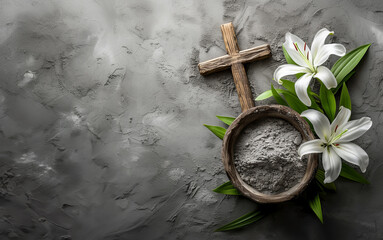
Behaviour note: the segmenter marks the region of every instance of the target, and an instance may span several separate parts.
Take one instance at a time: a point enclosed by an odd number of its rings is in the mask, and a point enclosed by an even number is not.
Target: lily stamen
[[[308,55],[309,57],[309,52],[307,52],[307,58],[305,54],[303,54],[299,47],[297,42],[295,43],[294,44],[294,45],[296,49],[302,57],[308,66],[309,68],[312,72],[316,72],[316,69],[309,60]]]
[[[346,129],[338,135],[333,138],[330,142],[331,145],[333,143],[342,137],[342,135],[348,131],[348,129]]]
[[[298,46],[297,48],[296,43],[293,43],[293,44],[295,48],[297,52],[298,50]]]

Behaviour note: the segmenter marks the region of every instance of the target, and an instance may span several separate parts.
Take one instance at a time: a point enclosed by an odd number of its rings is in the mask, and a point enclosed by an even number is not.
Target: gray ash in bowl
[[[293,126],[285,120],[277,118],[265,118],[253,122],[245,127],[237,138],[234,150],[234,156],[235,166],[242,180],[260,192],[267,194],[277,194],[288,190],[300,182],[306,172],[307,162],[306,158],[301,159],[297,151],[302,141],[302,137],[299,131]]]

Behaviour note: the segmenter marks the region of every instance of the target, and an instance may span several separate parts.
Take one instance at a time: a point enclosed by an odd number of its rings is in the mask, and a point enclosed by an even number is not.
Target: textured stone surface
[[[382,73],[383,65],[383,2],[379,0],[369,1],[335,1],[331,0],[309,1],[191,1],[159,0],[99,1],[94,0],[40,1],[0,0],[0,214],[0,239],[245,239],[383,239],[383,172],[381,156],[383,89]],[[232,20],[236,28],[240,48],[244,49],[267,42],[271,45],[273,57],[264,61],[247,65],[249,79],[255,95],[269,89],[272,74],[276,67],[284,62],[281,48],[285,31],[291,31],[309,41],[320,27],[327,27],[336,33],[332,39],[344,44],[348,50],[369,42],[373,44],[368,54],[349,83],[353,104],[353,117],[370,116],[374,123],[372,129],[357,142],[370,154],[371,162],[366,174],[372,184],[365,186],[339,180],[337,194],[329,194],[323,204],[325,222],[322,226],[305,205],[293,202],[278,207],[278,211],[258,223],[243,230],[229,233],[213,233],[214,229],[253,209],[255,205],[247,199],[216,194],[210,190],[227,180],[220,159],[221,142],[201,124],[219,124],[214,115],[237,115],[240,109],[231,75],[228,71],[205,77],[199,75],[196,63],[226,54],[219,26]]]

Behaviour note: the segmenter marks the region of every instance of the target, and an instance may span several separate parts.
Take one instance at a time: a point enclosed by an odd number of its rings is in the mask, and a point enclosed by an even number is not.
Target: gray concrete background
[[[0,0],[0,233],[1,239],[286,239],[383,239],[383,177],[381,141],[383,132],[382,124],[383,84],[382,78],[383,58],[383,2],[379,0],[371,1],[280,1],[276,0],[242,1],[191,1],[159,0],[102,1],[98,0],[32,1]],[[197,63],[225,54],[219,26],[233,20],[238,36],[240,48],[245,49],[267,42],[271,45],[273,57],[264,61],[247,65],[247,71],[255,96],[270,88],[272,72],[284,62],[281,48],[285,32],[291,31],[310,43],[317,30],[326,27],[336,32],[331,41],[343,43],[349,50],[366,43],[374,43],[349,84],[353,105],[353,117],[370,116],[374,123],[372,129],[357,142],[370,154],[370,164],[365,176],[372,182],[367,186],[341,180],[337,182],[338,192],[327,196],[324,204],[324,225],[320,223],[305,205],[293,202],[279,206],[277,211],[260,222],[245,229],[229,233],[213,233],[214,229],[253,209],[255,205],[247,199],[216,194],[210,190],[227,180],[220,159],[221,141],[211,134],[202,124],[219,125],[215,115],[237,116],[240,109],[230,72],[222,72],[205,78],[200,76],[196,67]]]

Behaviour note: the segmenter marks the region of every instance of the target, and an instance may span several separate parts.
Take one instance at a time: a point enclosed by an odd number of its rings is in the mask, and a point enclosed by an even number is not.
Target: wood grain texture
[[[236,36],[234,27],[232,23],[230,22],[231,23],[222,24],[221,26],[221,30],[223,37],[223,38],[227,52],[230,55],[234,55],[239,52],[239,49]]]
[[[231,66],[231,68],[232,72],[234,81],[238,95],[242,111],[243,112],[255,106],[249,82],[246,73],[244,66],[242,63],[236,63]]]
[[[238,95],[242,111],[243,112],[250,108],[255,106],[254,101],[245,69],[242,63],[234,63],[231,67],[232,72],[234,81]],[[229,23],[221,25],[221,29],[225,45],[227,52],[232,58],[237,59],[239,58],[239,49],[235,32],[234,27],[232,23]]]
[[[206,75],[228,69],[230,68],[232,64],[239,63],[244,63],[242,64],[248,63],[267,58],[271,56],[271,52],[269,44],[265,44],[256,47],[245,50],[240,51],[237,55],[233,56],[227,55],[203,62],[198,64],[199,71],[201,75]]]
[[[277,203],[287,201],[299,195],[308,185],[314,176],[318,165],[318,154],[310,154],[308,158],[307,168],[305,174],[299,183],[287,191],[275,195],[261,193],[243,181],[240,177],[235,167],[234,158],[234,148],[236,140],[244,128],[249,124],[259,119],[269,117],[273,117],[283,119],[287,121],[295,127],[301,134],[304,142],[305,141],[313,140],[315,138],[307,122],[296,112],[290,108],[280,105],[271,105],[267,106],[260,106],[252,108],[237,117],[227,130],[223,140],[222,155],[222,160],[227,174],[230,180],[237,189],[245,196],[259,203]]]

